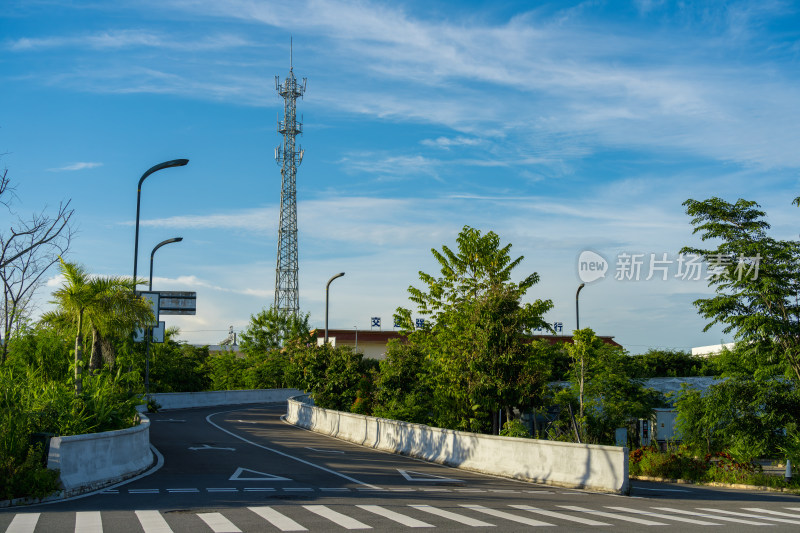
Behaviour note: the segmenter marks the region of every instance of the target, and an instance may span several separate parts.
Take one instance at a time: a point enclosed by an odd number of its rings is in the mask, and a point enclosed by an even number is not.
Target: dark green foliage
[[[433,409],[433,386],[430,374],[430,363],[425,351],[418,346],[393,340],[388,346],[385,360],[380,361],[380,370],[376,379],[376,386],[374,416],[417,423],[429,423]]]
[[[128,392],[128,374],[113,375],[108,372],[86,376],[81,394],[76,396],[68,380],[54,381],[47,379],[43,372],[29,367],[13,366],[7,363],[0,366],[0,472],[0,497],[44,496],[57,489],[57,477],[46,471],[41,462],[41,452],[31,448],[29,435],[40,432],[63,436],[121,429],[134,425],[139,420],[135,407],[141,402],[138,397]]]
[[[288,341],[298,341],[302,344],[311,344],[316,342],[311,333],[311,329],[309,325],[309,315],[297,315],[270,307],[261,311],[255,315],[251,315],[250,322],[246,330],[241,335],[241,348],[243,352],[249,355],[256,353],[263,354],[282,347]]]
[[[194,392],[212,389],[212,380],[209,374],[209,352],[207,346],[198,347],[176,342],[168,337],[164,343],[151,345],[150,366],[150,392]]]
[[[371,363],[364,362],[363,355],[346,346],[334,347],[329,345],[311,346],[297,349],[292,353],[290,374],[292,382],[304,390],[311,392],[317,406],[330,409],[350,411],[361,393],[368,389],[362,381],[369,378]]]
[[[709,357],[693,356],[688,352],[680,350],[662,350],[650,349],[645,354],[631,356],[629,361],[628,372],[631,377],[645,379],[661,377],[717,376],[720,372],[716,364],[716,356]]]
[[[246,373],[248,369],[248,363],[246,359],[239,357],[233,352],[224,351],[219,353],[209,356],[206,362],[210,382],[211,390],[235,390],[247,388]]]
[[[521,301],[528,290],[540,280],[534,272],[518,283],[511,281],[512,272],[522,261],[522,256],[514,259],[509,256],[511,245],[500,246],[500,237],[492,231],[483,235],[476,229],[465,226],[457,238],[457,249],[453,251],[446,246],[432,252],[441,267],[439,278],[420,271],[419,277],[426,286],[425,291],[409,286],[410,300],[417,305],[417,313],[429,318],[426,327],[415,331],[410,309],[397,308],[396,319],[410,334],[410,342],[430,355],[434,408],[432,419],[436,425],[449,428],[485,432],[492,429],[492,414],[502,409],[509,415],[514,407],[530,401],[529,392],[543,386],[544,374],[527,372],[539,366],[530,364],[526,335],[537,327],[548,327],[541,318],[553,305],[549,300],[525,303]]]
[[[614,443],[614,432],[616,428],[627,426],[628,419],[648,418],[653,408],[660,404],[660,396],[656,391],[644,388],[642,379],[631,377],[629,371],[630,359],[621,348],[603,343],[590,328],[573,332],[574,343],[566,345],[566,349],[573,359],[570,375],[572,386],[571,394],[577,397],[576,421],[583,441],[604,444]]]
[[[274,349],[266,352],[254,351],[248,354],[246,358],[247,369],[246,371],[245,380],[247,387],[252,389],[261,388],[269,389],[274,388],[286,388],[291,387],[287,373],[288,367],[291,361],[291,356],[289,350],[282,350]]]
[[[712,453],[730,450],[748,460],[763,455],[779,455],[779,449],[786,441],[782,429],[800,420],[800,394],[793,382],[781,379],[765,380],[743,379],[728,379],[720,383],[713,385],[704,393],[684,386],[678,394],[676,404],[678,411],[677,427],[685,444],[691,448],[706,453]]]
[[[689,199],[684,203],[695,227],[694,234],[699,233],[703,241],[712,240],[719,244],[714,248],[706,249],[685,246],[681,252],[702,255],[710,264],[728,262],[719,268],[724,275],[710,277],[709,284],[716,292],[715,297],[699,299],[693,302],[703,317],[709,320],[706,330],[716,324],[722,325],[725,333],[733,332],[737,339],[745,342],[755,357],[759,357],[768,363],[767,368],[760,368],[758,372],[773,372],[777,364],[796,379],[800,380],[800,272],[800,241],[774,239],[766,235],[770,225],[763,219],[766,215],[757,203],[740,199],[733,205],[719,198],[712,198],[701,202]]]

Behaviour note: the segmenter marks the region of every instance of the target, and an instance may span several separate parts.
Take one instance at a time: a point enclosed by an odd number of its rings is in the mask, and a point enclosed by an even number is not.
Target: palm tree
[[[96,345],[100,346],[103,336],[130,332],[137,324],[152,320],[153,315],[148,302],[134,295],[135,281],[124,278],[91,276],[83,265],[66,262],[60,258],[60,269],[64,279],[64,285],[53,293],[54,303],[61,307],[58,311],[49,313],[43,316],[43,321],[53,323],[67,321],[76,328],[75,355],[75,386],[76,394],[81,394],[82,388],[83,340],[85,330],[91,330],[93,337],[93,353]],[[100,353],[99,347],[97,358],[93,355],[90,368],[94,369],[99,367]]]

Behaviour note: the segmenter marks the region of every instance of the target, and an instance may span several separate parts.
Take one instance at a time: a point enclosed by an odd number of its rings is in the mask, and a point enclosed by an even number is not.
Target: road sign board
[[[149,326],[156,327],[158,324],[159,319],[160,303],[160,297],[159,292],[147,291],[138,291],[137,294],[141,297],[149,301],[152,310],[154,315],[154,322]]]
[[[165,340],[165,321],[159,321],[158,326],[152,327],[151,330],[151,342],[156,343],[163,343]],[[139,328],[137,327],[134,332],[134,342],[145,342],[145,328]]]
[[[159,310],[161,315],[196,315],[196,292],[160,291]]]

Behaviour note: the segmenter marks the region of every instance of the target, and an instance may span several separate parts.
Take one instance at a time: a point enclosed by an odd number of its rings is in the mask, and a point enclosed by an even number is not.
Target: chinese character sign
[[[371,317],[371,327],[376,327],[380,328],[381,326],[381,318],[379,317]]]
[[[415,322],[415,327],[419,329],[424,328],[425,324],[425,320],[421,318],[417,318]]]

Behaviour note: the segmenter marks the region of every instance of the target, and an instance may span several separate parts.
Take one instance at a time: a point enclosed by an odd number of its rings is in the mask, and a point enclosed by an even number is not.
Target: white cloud
[[[60,167],[47,169],[48,171],[53,172],[76,171],[95,168],[99,167],[103,165],[103,163],[97,162],[78,162],[70,164]]]
[[[444,136],[433,139],[425,139],[421,141],[421,144],[432,147],[448,150],[452,147],[457,146],[473,146],[480,145],[482,141],[476,138],[470,138],[462,136],[452,137],[442,137]]]

